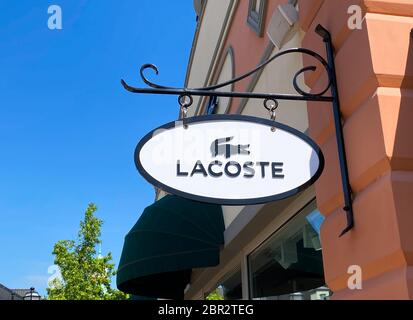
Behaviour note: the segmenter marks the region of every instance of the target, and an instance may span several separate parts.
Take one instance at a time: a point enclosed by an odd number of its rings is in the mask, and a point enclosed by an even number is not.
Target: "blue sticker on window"
[[[306,218],[308,222],[313,228],[317,233],[319,236],[321,226],[325,219],[323,215],[320,213],[318,209],[316,209],[308,215],[307,214]]]

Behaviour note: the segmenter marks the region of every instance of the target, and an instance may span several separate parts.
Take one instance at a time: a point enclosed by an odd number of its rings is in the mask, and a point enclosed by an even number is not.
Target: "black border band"
[[[193,117],[170,122],[149,132],[139,142],[135,150],[134,157],[136,167],[139,172],[148,182],[166,192],[189,199],[196,201],[225,205],[245,205],[262,204],[287,198],[295,195],[311,186],[320,176],[324,168],[325,162],[323,154],[319,146],[308,136],[296,129],[283,124],[266,119],[251,116],[239,115],[216,114],[214,115],[205,115]],[[228,121],[228,120],[248,122],[261,124],[270,128],[273,127],[286,131],[298,137],[310,145],[317,155],[319,159],[319,166],[315,174],[310,179],[300,186],[283,193],[265,197],[241,199],[225,199],[200,196],[181,191],[164,184],[153,177],[144,169],[139,158],[139,153],[143,146],[153,137],[153,133],[158,130],[168,130],[176,127],[176,122],[181,121],[183,125],[189,125],[193,123],[212,121]]]

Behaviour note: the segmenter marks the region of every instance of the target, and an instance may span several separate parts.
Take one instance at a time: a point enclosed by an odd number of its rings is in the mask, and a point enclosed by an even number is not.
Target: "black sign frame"
[[[314,150],[318,157],[319,161],[319,165],[315,174],[307,181],[301,185],[295,188],[283,193],[271,196],[265,197],[242,199],[225,199],[200,196],[181,191],[171,187],[157,180],[147,172],[140,161],[139,154],[142,148],[154,135],[158,130],[169,130],[177,127],[177,121],[170,122],[159,127],[146,134],[140,141],[136,147],[134,155],[135,165],[140,174],[150,183],[156,187],[168,193],[174,194],[195,201],[211,203],[231,206],[234,205],[250,205],[261,204],[284,199],[295,195],[306,189],[313,184],[320,176],[323,171],[325,163],[324,157],[321,149],[311,138],[298,130],[284,124],[261,118],[251,116],[239,115],[218,114],[216,115],[206,115],[187,118],[180,120],[183,123],[180,125],[190,125],[195,123],[216,121],[237,121],[255,123],[268,126],[268,130],[274,127],[290,133],[299,138],[309,145]]]

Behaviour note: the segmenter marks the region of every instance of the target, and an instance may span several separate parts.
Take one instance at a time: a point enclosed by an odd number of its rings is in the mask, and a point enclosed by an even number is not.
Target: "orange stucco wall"
[[[336,53],[335,59],[344,126],[344,135],[350,179],[354,200],[355,228],[342,237],[338,236],[346,225],[337,151],[332,118],[331,105],[327,103],[309,103],[309,133],[321,147],[325,156],[326,164],[323,174],[315,185],[318,207],[326,219],[321,231],[326,282],[334,292],[333,299],[413,299],[413,39],[410,34],[413,27],[413,0],[299,0],[301,28],[306,32],[302,46],[324,55],[324,44],[314,30],[319,22],[331,32]],[[248,5],[248,0],[243,0],[239,3],[224,46],[234,48],[235,74],[239,75],[251,69],[257,65],[269,41],[267,35],[260,38],[246,24]],[[352,5],[360,5],[365,16],[361,30],[348,29],[348,8]],[[346,286],[350,275],[346,272],[351,265],[359,265],[362,269],[363,290],[351,290]],[[326,74],[321,72],[306,73],[306,83],[316,92],[326,84]],[[264,24],[266,27],[276,6],[287,0],[269,0]],[[246,89],[250,78],[235,84],[235,90],[242,91]],[[233,99],[230,112],[235,112],[240,100]],[[312,65],[315,61],[304,58],[304,65]]]
[[[322,148],[326,159],[326,169],[316,185],[317,204],[326,219],[321,230],[326,281],[334,292],[333,299],[413,299],[413,293],[413,80],[413,39],[410,34],[413,27],[413,0],[300,0],[300,23],[302,28],[307,31],[302,45],[323,53],[323,46],[312,31],[319,22],[332,32],[336,53],[336,62],[338,82],[344,125],[344,134],[351,185],[354,195],[355,228],[340,239],[338,236],[345,225],[345,215],[342,209],[343,201],[331,111],[328,105],[317,103],[309,103],[310,134]],[[347,8],[354,4],[360,5],[365,13],[365,19],[361,30],[350,30],[347,25],[348,17]],[[351,290],[347,288],[348,275],[347,270],[350,265],[359,265],[362,269],[363,290]],[[325,75],[316,73],[306,78],[307,84],[315,90],[326,82]]]
[[[225,40],[223,54],[230,46],[233,50],[234,58],[235,75],[240,75],[251,70],[259,64],[262,55],[266,47],[269,43],[269,38],[265,36],[266,28],[271,17],[271,14],[278,5],[284,2],[283,0],[274,0],[268,1],[265,14],[263,36],[259,38],[247,23],[249,0],[238,0],[236,10],[234,14],[228,34]],[[245,91],[251,79],[248,78],[234,84],[234,91]],[[237,109],[241,99],[235,98],[231,100],[229,113],[234,113]],[[224,59],[226,55],[222,55],[219,59]]]

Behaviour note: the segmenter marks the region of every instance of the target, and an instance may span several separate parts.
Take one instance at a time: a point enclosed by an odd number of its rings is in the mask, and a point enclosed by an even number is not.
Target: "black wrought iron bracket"
[[[138,88],[130,86],[122,79],[121,83],[125,89],[133,93],[175,95],[182,97],[189,97],[192,104],[192,96],[206,96],[229,97],[270,100],[274,101],[281,100],[331,102],[333,107],[333,112],[341,175],[343,193],[344,195],[344,205],[343,209],[346,213],[347,225],[345,229],[341,232],[340,237],[353,228],[354,224],[352,201],[352,194],[350,186],[344,141],[340,105],[335,66],[334,55],[334,50],[331,36],[328,30],[319,24],[314,31],[324,40],[327,56],[327,61],[319,54],[311,50],[304,48],[292,48],[280,52],[260,64],[252,70],[240,76],[225,82],[210,86],[198,88],[182,88],[165,86],[157,84],[148,80],[144,73],[146,69],[151,69],[158,75],[158,68],[152,64],[144,64],[140,69],[140,75],[143,81],[150,88]],[[297,94],[280,94],[264,93],[242,92],[226,92],[217,90],[242,80],[252,75],[262,69],[277,58],[291,53],[299,53],[310,56],[320,62],[328,76],[328,82],[326,86],[322,91],[314,93],[308,92],[301,88],[298,81],[299,76],[308,71],[315,72],[317,68],[316,66],[308,66],[301,69],[296,73],[293,79],[293,86]],[[325,95],[329,90],[332,95]]]

